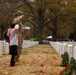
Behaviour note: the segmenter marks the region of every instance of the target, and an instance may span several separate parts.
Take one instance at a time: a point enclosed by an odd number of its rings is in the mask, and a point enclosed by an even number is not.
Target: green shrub
[[[72,56],[70,60],[70,64],[69,68],[73,71],[76,66],[76,63],[74,58]]]
[[[30,41],[37,41],[39,39],[35,38],[30,38]]]
[[[61,55],[62,59],[62,64],[60,65],[64,67],[68,65],[67,64],[69,63],[69,57],[67,52],[63,52],[65,53]]]
[[[60,75],[72,75],[74,70],[76,67],[76,63],[74,58],[72,57],[71,56],[70,63],[62,70],[64,71],[60,72]]]

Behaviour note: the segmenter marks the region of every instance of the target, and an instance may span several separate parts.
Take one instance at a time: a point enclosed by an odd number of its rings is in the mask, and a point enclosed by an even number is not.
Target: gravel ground
[[[9,64],[11,56],[9,55],[4,55],[1,57],[0,58],[0,75],[59,75],[60,71],[64,70],[62,69],[64,68],[60,66],[61,62],[62,59],[61,59],[53,48],[48,44],[40,44],[42,45],[37,45],[29,48],[23,49],[22,52],[20,59],[20,61],[18,62],[16,62],[16,66],[12,67],[9,66]]]

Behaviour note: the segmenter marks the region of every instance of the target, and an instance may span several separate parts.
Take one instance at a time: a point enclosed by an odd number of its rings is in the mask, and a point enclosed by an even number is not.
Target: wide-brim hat
[[[22,11],[18,11],[13,15],[15,16],[19,16],[23,15],[23,12]]]

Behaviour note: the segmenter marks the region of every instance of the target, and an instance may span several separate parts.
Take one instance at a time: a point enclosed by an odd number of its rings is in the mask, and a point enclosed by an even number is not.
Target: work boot
[[[11,61],[13,62],[10,62],[10,66],[15,66],[15,61]]]

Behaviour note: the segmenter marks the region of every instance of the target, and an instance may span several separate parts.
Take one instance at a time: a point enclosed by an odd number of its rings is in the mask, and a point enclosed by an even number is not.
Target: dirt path
[[[45,45],[41,44],[43,45],[37,45],[30,48],[24,49],[23,48],[22,53],[20,58],[20,62],[15,64],[17,65],[14,67],[10,67],[9,65],[10,59],[10,55],[8,55],[0,57],[0,75],[59,75],[60,71],[64,68],[58,65],[62,64],[61,63],[61,59],[58,55],[53,48],[51,48],[49,44],[43,44]]]

